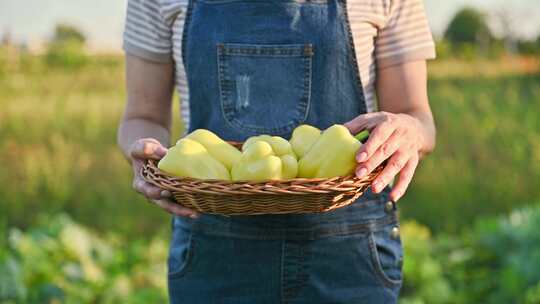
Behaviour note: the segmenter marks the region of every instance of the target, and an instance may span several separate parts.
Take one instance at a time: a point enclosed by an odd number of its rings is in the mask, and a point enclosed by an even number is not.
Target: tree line
[[[444,57],[472,58],[479,57],[490,57],[494,58],[506,55],[540,55],[540,34],[536,39],[530,40],[519,39],[512,34],[514,25],[512,25],[504,11],[499,12],[499,17],[505,32],[503,34],[501,38],[494,35],[487,21],[487,16],[481,11],[471,7],[465,7],[458,11],[451,20],[442,38],[437,43],[437,51],[439,58]]]
[[[497,37],[489,26],[486,13],[471,7],[464,7],[455,14],[448,25],[443,35],[436,43],[438,58],[455,58],[464,59],[487,58],[498,58],[505,55],[540,55],[540,34],[536,39],[528,40],[519,39],[512,34],[516,26],[510,22],[509,11],[500,11],[498,16],[505,30],[502,37]],[[89,59],[85,52],[86,35],[79,29],[71,24],[60,23],[54,28],[53,33],[46,46],[45,59],[46,63],[52,66],[77,67],[88,63]],[[0,44],[0,48],[10,45],[10,34],[6,32]],[[23,45],[17,48],[24,53],[27,48]]]

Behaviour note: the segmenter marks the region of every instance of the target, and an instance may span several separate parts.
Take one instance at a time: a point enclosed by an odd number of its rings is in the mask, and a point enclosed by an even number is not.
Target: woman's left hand
[[[376,193],[381,192],[391,181],[399,173],[399,177],[392,190],[390,196],[393,201],[397,201],[405,192],[412,179],[414,173],[419,161],[424,139],[423,127],[420,121],[416,118],[410,115],[401,113],[397,114],[386,112],[375,112],[361,115],[350,121],[344,124],[353,135],[365,129],[370,130],[370,135],[366,143],[361,146],[356,155],[356,159],[359,164],[356,169],[356,175],[360,178],[368,174],[383,162],[384,160],[389,159],[386,166],[376,179],[372,183],[372,190]]]

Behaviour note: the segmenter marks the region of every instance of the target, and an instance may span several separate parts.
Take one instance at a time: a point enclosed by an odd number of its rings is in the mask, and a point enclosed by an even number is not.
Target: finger
[[[167,153],[167,149],[162,146],[157,140],[150,138],[146,138],[144,139],[140,139],[135,142],[131,150],[131,156],[134,158],[145,159],[150,158],[159,160]]]
[[[134,158],[132,162],[132,166],[134,174],[135,175],[140,175],[140,171],[141,169],[144,165],[143,161],[139,159],[135,158]]]
[[[182,206],[168,199],[161,199],[157,200],[152,200],[152,202],[159,206],[161,208],[172,214],[179,216],[183,216],[188,217],[195,218],[199,215],[198,214],[197,212],[191,209]]]
[[[351,121],[344,123],[344,126],[353,134],[355,134],[365,129],[372,129],[367,126],[369,126],[373,125],[373,122],[381,120],[382,113],[380,112],[374,112],[372,113],[368,113],[360,115],[351,120]]]
[[[401,151],[397,151],[389,160],[389,161],[383,170],[372,183],[372,188],[375,193],[378,193],[387,186],[394,177],[401,171],[411,158],[410,154]]]
[[[146,197],[150,199],[159,199],[163,198],[162,195],[162,189],[159,188],[148,183],[142,179],[138,177],[135,177],[133,181],[133,188],[138,192],[142,194]]]
[[[399,132],[394,131],[390,137],[383,143],[380,146],[373,154],[372,156],[365,161],[359,165],[356,171],[359,178],[360,178],[368,174],[397,151],[402,141],[401,137]],[[358,151],[356,156],[358,160],[358,158],[362,157],[360,154],[365,152]]]
[[[361,145],[357,153],[357,162],[363,162],[369,159],[382,144],[391,136],[395,129],[394,123],[390,120],[385,120],[377,125],[370,135],[368,139],[365,144]]]
[[[401,171],[400,171],[398,180],[394,186],[390,194],[390,198],[396,203],[403,195],[407,189],[411,181],[419,161],[418,155],[409,160]]]

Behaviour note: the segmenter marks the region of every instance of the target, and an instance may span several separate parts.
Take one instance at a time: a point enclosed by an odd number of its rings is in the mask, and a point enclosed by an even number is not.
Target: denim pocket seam
[[[217,52],[218,82],[221,109],[222,115],[226,123],[234,129],[253,132],[262,133],[284,134],[292,130],[296,126],[305,122],[309,114],[310,107],[311,87],[312,69],[313,47],[311,43],[297,44],[254,44],[226,43],[220,42],[216,44]],[[296,107],[303,115],[281,126],[271,128],[267,127],[248,124],[244,124],[227,111],[225,106],[230,103],[227,98],[230,98],[230,80],[227,74],[228,66],[226,56],[266,57],[279,58],[301,58],[303,63],[303,90],[302,95]],[[262,49],[269,49],[270,54],[262,55],[237,52],[240,50],[252,50],[257,48]],[[289,54],[272,54],[278,50],[286,50],[289,49]]]
[[[179,268],[178,266],[176,271],[168,273],[168,278],[173,279],[177,279],[182,277],[190,270],[193,260],[193,252],[195,248],[195,243],[192,232],[190,234],[188,240],[188,246],[186,252],[186,256],[184,261]]]
[[[390,288],[393,288],[402,284],[403,279],[393,279],[389,277],[383,270],[379,254],[374,237],[374,232],[370,232],[368,236],[369,251],[370,253],[372,264],[374,268],[376,275],[383,284]]]
[[[186,52],[187,48],[186,43],[187,45],[187,36],[190,34],[188,33],[191,22],[194,3],[192,3],[196,0],[189,0],[188,5],[186,9],[186,13],[181,37],[181,59],[185,70],[187,75],[187,62],[186,58],[187,58]]]

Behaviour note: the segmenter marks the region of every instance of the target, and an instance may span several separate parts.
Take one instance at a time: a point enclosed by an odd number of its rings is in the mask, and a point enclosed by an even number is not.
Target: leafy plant
[[[403,265],[404,279],[401,304],[420,304],[424,303],[428,304],[449,303],[452,292],[449,282],[444,276],[442,266],[434,245],[435,241],[432,237],[428,228],[412,221],[401,224],[401,231],[404,249],[405,260]]]
[[[540,205],[515,210],[507,216],[499,218],[484,219],[480,221],[472,231],[463,235],[461,243],[451,249],[449,254],[442,262],[449,267],[448,273],[455,289],[460,291],[455,296],[455,303],[536,303],[540,295],[540,246]],[[458,255],[462,258],[454,258]]]
[[[10,229],[7,249],[0,250],[0,302],[10,300],[16,303],[131,303],[158,303],[166,301],[165,280],[165,264],[167,249],[165,242],[158,238],[147,242],[126,242],[117,236],[99,237],[92,231],[74,222],[67,215],[60,215],[43,221],[26,232],[15,229]]]

